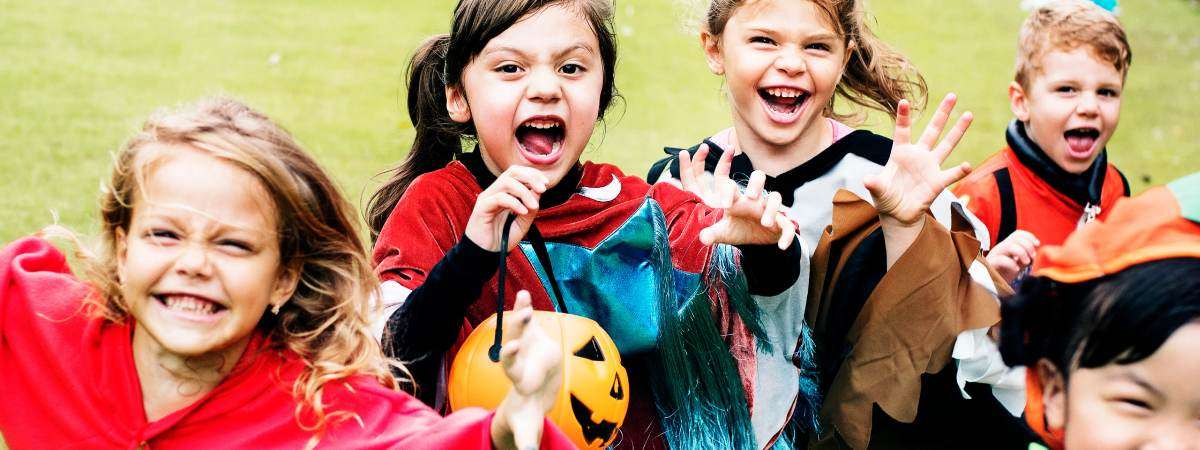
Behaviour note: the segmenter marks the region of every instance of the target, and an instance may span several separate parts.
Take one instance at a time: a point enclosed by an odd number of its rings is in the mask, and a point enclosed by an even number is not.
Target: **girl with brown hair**
[[[516,314],[526,320],[511,333],[524,336],[504,352],[505,370],[518,386],[494,415],[472,410],[444,419],[399,389],[391,368],[404,369],[386,359],[369,329],[377,289],[352,208],[325,173],[288,133],[264,116],[233,100],[214,99],[152,116],[119,153],[101,201],[102,256],[79,251],[88,281],[76,279],[60,252],[41,238],[26,238],[8,245],[0,255],[0,392],[6,406],[0,412],[0,430],[12,448],[311,448],[317,445],[340,448],[526,448],[537,445],[548,403],[558,392],[560,358],[536,326],[525,331],[531,311],[527,306]],[[570,446],[552,426],[545,433],[547,444]]]

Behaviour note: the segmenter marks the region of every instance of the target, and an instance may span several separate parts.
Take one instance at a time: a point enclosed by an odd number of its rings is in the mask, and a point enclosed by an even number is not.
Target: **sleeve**
[[[0,340],[8,340],[9,335],[31,327],[52,326],[58,323],[53,321],[35,321],[29,319],[34,315],[65,320],[74,317],[81,317],[78,313],[81,300],[87,295],[87,288],[72,275],[63,254],[47,241],[39,238],[25,238],[7,245],[0,254]]]
[[[355,405],[356,420],[344,421],[323,441],[336,448],[394,449],[493,449],[490,426],[495,413],[476,408],[468,408],[443,417],[412,396],[399,392],[387,391],[381,386],[357,386],[354,393],[338,392],[340,399]],[[551,422],[543,417],[543,432],[540,449],[574,449],[573,443]]]

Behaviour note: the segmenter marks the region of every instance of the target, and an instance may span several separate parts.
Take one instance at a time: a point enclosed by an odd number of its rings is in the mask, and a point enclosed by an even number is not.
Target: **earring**
[[[281,302],[276,304],[271,308],[271,312],[276,315],[278,315],[282,306],[283,306],[283,302]]]

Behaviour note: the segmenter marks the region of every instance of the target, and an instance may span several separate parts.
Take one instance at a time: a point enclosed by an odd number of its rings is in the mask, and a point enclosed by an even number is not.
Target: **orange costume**
[[[1058,245],[1065,241],[1069,234],[1083,224],[1098,218],[1103,219],[1118,199],[1129,194],[1128,182],[1115,166],[1106,162],[1106,151],[1102,150],[1095,162],[1083,174],[1071,174],[1059,167],[1026,134],[1022,123],[1015,120],[1009,125],[1006,135],[1008,146],[990,157],[953,189],[954,194],[987,226],[993,247],[1017,229],[1031,232],[1044,245]]]

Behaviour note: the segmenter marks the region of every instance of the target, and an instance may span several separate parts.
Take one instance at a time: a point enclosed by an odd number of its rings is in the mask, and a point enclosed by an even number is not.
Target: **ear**
[[[1048,359],[1040,359],[1036,367],[1038,378],[1041,384],[1044,416],[1049,430],[1059,430],[1064,429],[1066,413],[1066,390],[1065,381],[1061,372]]]
[[[1010,106],[1013,113],[1021,122],[1028,122],[1030,116],[1027,101],[1028,99],[1023,87],[1018,82],[1014,81],[1010,84],[1008,91],[1010,102]]]
[[[301,270],[300,264],[292,264],[282,269],[277,280],[271,295],[270,304],[271,307],[281,306],[289,300],[293,295],[298,286]]]
[[[446,102],[446,107],[451,119],[459,123],[465,123],[471,120],[471,114],[470,109],[462,90],[456,87],[448,86],[445,88]]]
[[[724,66],[724,60],[721,49],[720,37],[712,34],[707,31],[702,31],[700,35],[700,39],[710,71],[716,75],[724,75],[725,71]]]
[[[128,233],[123,229],[118,228],[115,232],[116,272],[118,283],[123,283],[126,278],[125,274],[126,260],[128,245],[127,241]]]

